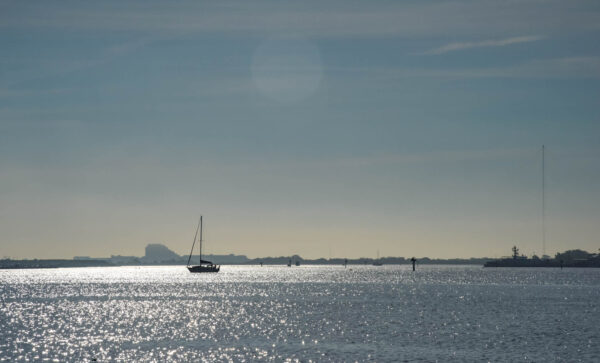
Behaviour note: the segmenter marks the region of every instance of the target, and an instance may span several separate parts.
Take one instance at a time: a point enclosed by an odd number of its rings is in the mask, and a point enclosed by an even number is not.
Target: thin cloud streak
[[[516,44],[534,42],[544,38],[540,36],[520,36],[518,37],[514,37],[497,40],[487,40],[476,42],[462,42],[450,43],[443,46],[419,53],[414,53],[417,55],[439,55],[451,52],[475,48],[490,47],[501,47]]]
[[[568,57],[544,59],[536,59],[513,65],[501,67],[492,67],[484,68],[478,67],[454,69],[412,67],[329,67],[329,72],[350,73],[360,74],[372,81],[395,81],[399,79],[414,78],[447,80],[477,78],[509,78],[532,79],[600,79],[600,57],[594,56],[578,56],[576,57]]]

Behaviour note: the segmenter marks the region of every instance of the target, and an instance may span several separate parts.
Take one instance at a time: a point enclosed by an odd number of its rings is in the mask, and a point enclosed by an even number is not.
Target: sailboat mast
[[[196,232],[194,236],[193,244],[191,249],[189,258],[188,259],[187,266],[189,266],[190,262],[193,252],[194,246],[195,248],[195,243],[197,238],[199,229],[201,224],[202,218],[201,216],[200,219],[200,220],[196,230]]]
[[[202,240],[203,230],[202,215],[200,218],[200,231],[199,248],[199,255],[200,263],[198,264],[202,265]]]
[[[545,147],[546,146],[542,145],[542,229],[543,255],[547,254],[545,249],[546,247],[545,224]]]

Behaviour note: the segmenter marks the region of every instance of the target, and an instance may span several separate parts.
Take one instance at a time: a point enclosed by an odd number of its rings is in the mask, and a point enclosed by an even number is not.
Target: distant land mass
[[[72,259],[26,259],[20,260],[4,259],[0,260],[0,269],[45,268],[74,267],[132,266],[147,265],[185,265],[188,261],[189,255],[180,256],[163,244],[148,244],[145,249],[145,255],[141,257],[133,256],[111,255],[110,257],[96,258],[85,256],[77,256]],[[433,259],[427,257],[417,258],[418,264],[465,265],[482,265],[486,267],[600,267],[600,255],[580,250],[571,250],[556,254],[555,258],[533,256],[529,258],[518,253],[513,246],[513,256],[501,259],[479,258]],[[203,255],[203,259],[222,265],[286,265],[290,263],[296,265],[370,265],[376,262],[385,265],[411,264],[411,259],[403,257],[363,258],[352,259],[334,258],[305,259],[298,255],[273,257],[265,257],[250,259],[244,255],[216,255]],[[200,258],[194,254],[191,258],[192,263]]]
[[[75,267],[117,266],[140,265],[186,265],[189,255],[179,255],[162,244],[148,244],[145,249],[145,255],[141,257],[133,256],[112,255],[108,257],[96,258],[85,256],[77,256],[72,259],[54,259],[50,260],[36,259],[13,260],[9,259],[0,260],[0,269],[17,268],[42,268]],[[266,265],[286,265],[290,263],[304,265],[341,265],[345,263],[353,265],[370,265],[377,261],[383,264],[410,264],[410,258],[398,257],[384,257],[379,259],[367,258],[350,259],[338,258],[327,259],[323,258],[315,259],[305,259],[298,255],[273,257],[264,257],[251,259],[244,255],[237,255],[233,254],[223,255],[208,254],[203,255],[203,259],[222,265]],[[463,264],[482,265],[491,259],[488,258],[450,259],[430,259],[426,257],[418,260],[420,264]],[[194,254],[191,258],[192,263],[200,258]]]
[[[144,258],[157,261],[168,260],[178,259],[181,257],[164,245],[160,244],[148,244],[145,249],[145,254]]]
[[[562,253],[557,253],[554,258],[549,258],[548,256],[544,256],[541,258],[535,255],[530,258],[523,255],[519,255],[519,250],[516,245],[512,249],[513,255],[510,257],[488,261],[484,264],[484,267],[561,267],[600,267],[600,253],[594,254],[578,249],[566,251]]]

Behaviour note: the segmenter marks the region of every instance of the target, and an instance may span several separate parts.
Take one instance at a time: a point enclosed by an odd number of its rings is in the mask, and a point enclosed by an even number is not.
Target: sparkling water
[[[476,266],[419,266],[415,273],[409,266],[307,266],[295,267],[223,266],[218,274],[191,274],[182,266],[161,267],[122,267],[19,270],[0,270],[0,360],[13,361],[393,361],[600,361],[600,269],[581,269],[511,268],[486,269]]]

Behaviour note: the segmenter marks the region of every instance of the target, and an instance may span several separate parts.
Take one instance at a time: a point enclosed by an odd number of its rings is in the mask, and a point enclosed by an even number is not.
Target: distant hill
[[[184,264],[187,262],[189,255],[181,256],[172,251],[166,246],[162,244],[148,244],[145,249],[145,256],[141,258],[141,262],[152,264]],[[203,259],[211,261],[218,264],[243,264],[248,262],[248,257],[241,255],[236,255],[232,254],[226,255],[209,255],[203,255]],[[199,259],[199,255],[193,255],[190,262],[193,263]],[[121,261],[113,261],[113,263],[119,264]]]
[[[182,258],[177,254],[164,245],[160,244],[148,244],[145,249],[145,255],[142,259],[146,262],[150,262],[155,263],[169,261],[178,261]]]

